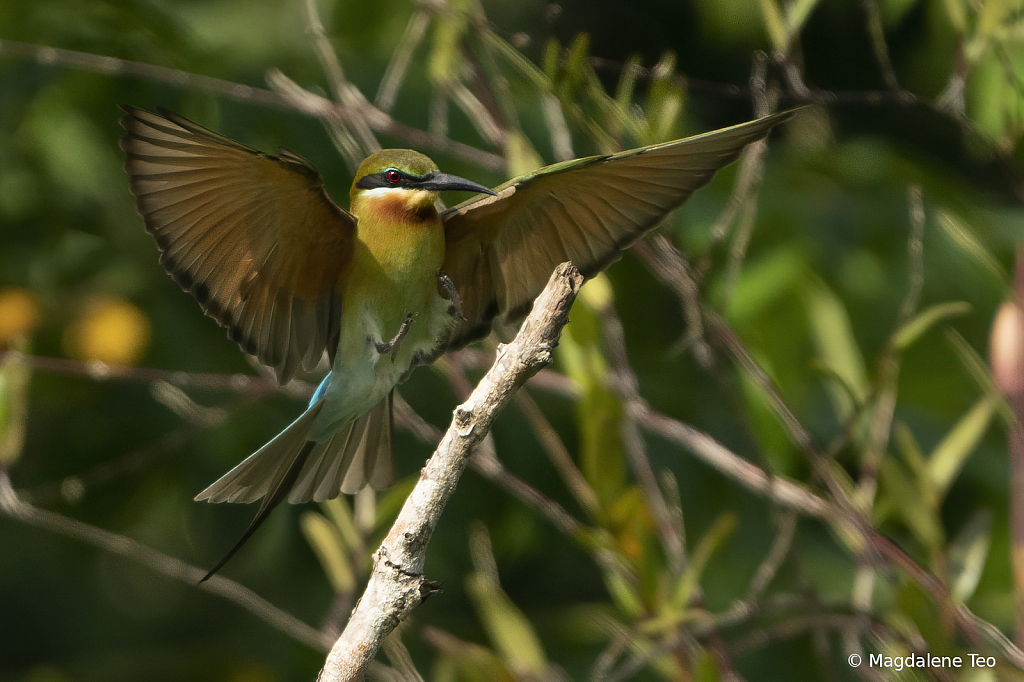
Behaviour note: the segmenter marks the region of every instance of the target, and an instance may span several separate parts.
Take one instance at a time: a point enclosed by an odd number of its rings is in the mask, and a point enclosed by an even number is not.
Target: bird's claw
[[[448,312],[459,320],[464,322],[466,319],[463,314],[463,310],[461,297],[453,281],[446,274],[438,273],[438,281],[442,288],[448,293],[451,304]]]
[[[392,363],[395,362],[400,343],[407,333],[416,314],[417,313],[408,313],[402,323],[396,335],[389,342],[380,342],[374,341],[374,345],[376,350],[379,355],[383,355],[390,351]]]

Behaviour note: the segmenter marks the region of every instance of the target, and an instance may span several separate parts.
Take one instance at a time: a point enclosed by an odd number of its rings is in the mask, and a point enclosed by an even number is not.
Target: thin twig
[[[428,26],[433,15],[429,8],[421,4],[417,7],[409,21],[403,34],[380,81],[374,103],[381,111],[390,112],[396,101],[398,92],[414,53],[424,38]]]
[[[0,362],[6,362],[12,358],[31,369],[52,373],[85,377],[95,381],[122,381],[147,384],[162,382],[184,389],[195,389],[229,391],[251,395],[259,395],[282,392],[295,397],[311,397],[314,388],[303,381],[294,381],[282,386],[271,376],[259,377],[244,374],[198,373],[111,364],[98,361],[84,361],[52,357],[29,355],[14,351],[0,351]]]
[[[313,48],[330,84],[335,100],[344,106],[351,114],[347,120],[348,128],[342,128],[339,121],[327,121],[338,128],[335,132],[339,136],[351,134],[356,140],[362,154],[358,160],[368,154],[380,150],[380,145],[372,132],[366,115],[368,111],[373,108],[359,90],[347,80],[340,62],[325,32],[316,0],[305,0],[306,32],[312,43]]]
[[[186,563],[129,538],[32,505],[21,498],[13,487],[6,468],[0,466],[0,513],[47,531],[58,533],[144,565],[163,575],[225,598],[253,614],[276,629],[316,650],[327,651],[330,641],[324,634],[271,604],[257,594],[233,581],[218,575],[203,583],[199,582],[207,570]]]
[[[645,499],[646,505],[652,516],[668,561],[669,574],[673,578],[680,576],[685,568],[685,549],[671,512],[660,487],[638,427],[635,411],[626,409],[622,425],[622,441],[630,463]],[[614,386],[624,403],[634,403],[640,400],[639,381],[630,364],[621,321],[610,301],[598,310],[604,338],[609,350],[609,356],[614,372]]]
[[[487,437],[473,456],[469,464],[474,470],[541,514],[558,530],[571,540],[582,537],[586,530],[585,526],[570,514],[559,504],[507,470],[494,453],[493,439]]]
[[[596,493],[576,464],[564,443],[538,405],[526,391],[520,391],[515,398],[516,404],[527,420],[549,459],[561,476],[566,487],[583,509],[593,515],[598,513],[600,503]]]
[[[878,472],[887,450],[897,399],[899,368],[899,350],[893,338],[889,341],[878,362],[876,386],[877,394],[861,461],[856,501],[857,507],[867,514],[874,504]],[[921,187],[913,186],[908,189],[909,219],[910,227],[907,243],[909,282],[896,321],[897,331],[910,321],[918,306],[924,281],[923,260],[923,243],[925,216]]]
[[[0,55],[11,55],[31,60],[43,65],[64,67],[116,76],[122,76],[167,84],[194,92],[206,92],[237,101],[301,113],[323,119],[333,116],[344,120],[353,115],[346,107],[321,96],[306,91],[307,96],[298,99],[269,89],[245,85],[181,70],[88,53],[8,40],[0,40]],[[365,102],[366,111],[361,113],[374,131],[401,139],[413,147],[438,151],[490,170],[504,170],[506,165],[503,156],[486,151],[400,123],[384,112]],[[275,73],[272,69],[268,79]]]
[[[688,348],[700,367],[709,372],[713,368],[714,356],[705,336],[698,277],[686,259],[666,236],[656,232],[649,238],[650,244],[645,241],[641,241],[634,245],[633,250],[654,275],[673,290],[681,308],[686,324],[686,332],[674,349],[677,353]]]
[[[862,0],[862,4],[865,14],[867,32],[870,40],[874,57],[881,72],[882,78],[887,88],[892,91],[900,91],[900,86],[889,53],[885,38],[881,12],[878,0]]]
[[[831,504],[821,497],[795,482],[779,476],[770,476],[762,469],[737,455],[707,434],[692,427],[653,410],[645,402],[627,404],[640,425],[646,429],[682,446],[720,473],[737,482],[747,489],[762,495],[771,496],[780,506],[794,509],[805,515],[818,518],[829,517],[833,512]]]

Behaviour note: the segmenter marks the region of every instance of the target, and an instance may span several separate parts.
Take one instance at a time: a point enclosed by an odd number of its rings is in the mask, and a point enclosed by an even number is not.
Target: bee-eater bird
[[[392,390],[417,366],[487,334],[494,318],[513,321],[524,315],[558,263],[571,260],[586,277],[598,273],[742,152],[792,114],[785,112],[683,140],[554,164],[491,189],[459,177],[441,173],[435,163],[416,151],[392,149],[374,153],[360,164],[351,187],[348,212],[330,198],[318,173],[301,157],[283,150],[276,155],[261,153],[164,110],[157,114],[124,105],[122,149],[138,209],[161,252],[161,265],[244,350],[275,370],[279,382],[289,381],[299,367],[313,371],[326,349],[332,367],[303,413],[277,436],[195,497],[212,502],[263,502],[240,541],[204,580],[221,568],[280,502],[322,501],[369,486],[380,489],[392,483]],[[469,191],[479,195],[449,210],[440,206],[440,191]]]

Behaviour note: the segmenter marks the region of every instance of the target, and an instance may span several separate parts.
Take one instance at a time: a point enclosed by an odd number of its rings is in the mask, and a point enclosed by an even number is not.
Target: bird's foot
[[[448,312],[459,320],[464,321],[466,319],[463,314],[463,310],[461,297],[456,287],[451,279],[443,273],[438,273],[438,281],[441,286],[447,293],[449,297],[450,303]]]
[[[392,363],[395,362],[400,342],[408,332],[416,313],[408,313],[402,323],[396,335],[389,342],[380,342],[374,341],[374,345],[378,354],[383,355],[390,351]]]

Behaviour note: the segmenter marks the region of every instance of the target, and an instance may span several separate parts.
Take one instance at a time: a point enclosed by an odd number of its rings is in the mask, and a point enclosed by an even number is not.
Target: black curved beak
[[[454,175],[442,173],[436,173],[423,181],[417,184],[417,188],[435,191],[466,191],[486,194],[491,195],[496,195],[496,193],[490,189],[474,182]]]

